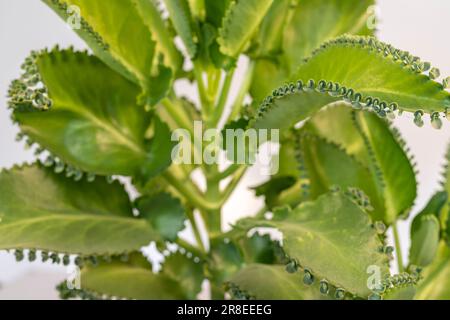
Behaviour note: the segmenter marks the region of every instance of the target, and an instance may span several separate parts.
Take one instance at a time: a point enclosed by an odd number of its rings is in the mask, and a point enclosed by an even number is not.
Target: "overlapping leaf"
[[[104,178],[98,178],[92,183],[85,181],[75,182],[55,173],[39,164],[0,172],[0,249],[37,249],[64,253],[86,255],[114,255],[137,250],[151,242],[159,239],[158,235],[145,220],[134,217],[128,197],[123,187],[117,181],[109,185]]]
[[[111,263],[102,263],[98,266],[84,268],[81,275],[81,283],[82,289],[88,292],[102,296],[131,299],[146,300],[173,300],[188,299],[188,295],[184,292],[180,283],[168,275],[162,273],[156,274],[152,272],[152,266],[139,254],[133,254],[130,258],[128,262],[114,261]]]
[[[329,284],[361,297],[367,298],[371,293],[367,285],[368,276],[366,272],[369,266],[377,266],[383,276],[388,272],[386,267],[387,257],[378,251],[382,244],[375,231],[367,214],[346,195],[341,192],[334,192],[319,197],[316,201],[304,203],[292,211],[283,210],[284,214],[278,213],[273,221],[252,222],[251,220],[242,222],[243,226],[250,227],[267,226],[276,228],[283,233],[283,249],[291,259],[296,259],[302,268],[308,269],[317,280],[327,280]]]
[[[241,270],[233,276],[229,283],[232,294],[260,300],[316,300],[326,298],[319,291],[317,284],[314,286],[307,286],[302,283],[302,277],[297,274],[290,274],[285,271],[283,266],[277,265],[251,264]]]
[[[369,35],[374,31],[368,29],[368,22],[374,22],[374,12],[369,8],[374,4],[373,0],[354,1],[350,0],[332,0],[328,1],[308,0],[295,1],[285,0],[275,1],[271,9],[263,22],[258,41],[258,59],[256,64],[255,79],[251,91],[254,98],[261,101],[275,88],[281,85],[290,78],[304,58],[310,55],[312,51],[318,47],[324,42],[344,34]]]
[[[392,113],[398,108],[405,111],[414,112],[419,111],[432,114],[435,123],[439,117],[438,112],[443,112],[450,104],[450,94],[444,90],[442,85],[432,80],[421,72],[425,71],[429,66],[410,54],[394,48],[371,37],[343,36],[325,44],[300,66],[293,77],[294,81],[299,81],[275,91],[273,95],[267,98],[260,107],[258,116],[253,120],[253,126],[257,128],[277,128],[282,129],[291,127],[296,123],[308,117],[329,103],[344,100],[352,103],[355,108],[370,107],[382,116]]]
[[[151,123],[151,115],[143,107],[136,104],[136,98],[139,92],[136,86],[111,70],[96,58],[80,52],[54,50],[48,53],[42,53],[28,59],[27,73],[21,80],[14,83],[10,92],[12,104],[14,108],[14,117],[19,123],[23,132],[33,140],[65,162],[81,170],[103,175],[139,175],[150,177],[164,170],[170,163],[171,144],[169,142],[170,132],[167,126],[155,117],[153,122],[153,140],[146,139],[146,133]],[[41,80],[44,89],[37,89],[33,82],[36,78]]]
[[[273,2],[273,0],[238,0],[231,3],[223,20],[218,41],[220,45],[221,52],[232,57],[236,57],[243,51],[269,9]]]

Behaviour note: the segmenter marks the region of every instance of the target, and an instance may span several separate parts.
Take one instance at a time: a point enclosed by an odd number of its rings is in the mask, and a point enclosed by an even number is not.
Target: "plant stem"
[[[211,120],[211,125],[212,127],[216,127],[220,121],[227,103],[230,91],[231,85],[233,80],[235,69],[231,70],[231,71],[227,72],[224,80],[219,98],[216,108],[215,108],[213,117]]]
[[[239,183],[247,171],[248,167],[245,165],[241,165],[241,166],[235,173],[232,179],[224,191],[221,196],[221,200],[220,202],[223,206],[226,202],[232,194],[236,187]]]
[[[400,273],[404,271],[403,259],[402,257],[401,244],[399,235],[397,227],[397,223],[395,222],[392,226],[393,233],[394,237],[396,254],[397,258],[398,268]]]
[[[203,73],[201,67],[197,64],[199,63],[194,63],[194,75],[196,79],[199,95],[202,106],[202,111],[205,116],[209,115],[211,110],[210,109],[211,107],[209,102],[207,93],[206,88],[203,77]]]
[[[202,251],[206,253],[206,248],[202,239],[201,234],[198,227],[197,223],[196,223],[194,214],[193,210],[189,209],[187,211],[186,209],[186,214],[191,224],[196,241]]]
[[[192,124],[188,116],[185,114],[183,109],[175,105],[172,101],[167,98],[166,98],[161,101],[161,102],[164,106],[169,114],[172,116],[175,121],[179,126],[188,130],[192,133]]]
[[[202,258],[204,258],[206,252],[204,252],[200,250],[196,247],[187,242],[187,241],[180,238],[176,238],[178,239],[174,242],[178,245],[184,248],[198,256]]]
[[[212,203],[206,200],[204,196],[198,189],[196,185],[189,179],[181,179],[169,169],[163,175],[166,181],[173,187],[194,206],[200,209],[208,211],[209,210],[216,210],[220,208],[220,204]]]
[[[232,107],[232,110],[229,117],[228,116],[228,120],[233,120],[238,117],[242,107],[245,97],[247,94],[250,88],[253,79],[256,63],[255,65],[255,61],[252,60],[249,64],[249,66],[247,72],[243,81],[240,87],[240,90]]]

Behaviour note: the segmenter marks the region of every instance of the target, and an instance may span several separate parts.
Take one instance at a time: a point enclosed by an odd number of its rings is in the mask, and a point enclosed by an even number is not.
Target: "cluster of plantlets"
[[[0,249],[14,251],[17,260],[41,260],[81,267],[81,288],[70,289],[65,283],[58,285],[62,298],[196,299],[207,279],[212,299],[223,299],[227,293],[238,299],[450,299],[449,199],[450,171],[446,165],[442,188],[412,223],[409,265],[404,264],[401,253],[388,243],[386,232],[393,229],[396,249],[401,247],[396,222],[407,217],[416,197],[416,172],[412,157],[392,121],[404,112],[413,114],[416,125],[424,127],[423,115],[429,114],[432,127],[440,129],[450,110],[449,78],[437,83],[440,73],[427,62],[376,39],[367,21],[373,22],[373,0],[116,0],[44,0],[64,21],[79,19],[76,31],[93,53],[56,49],[33,52],[23,65],[23,76],[12,82],[9,92],[12,119],[21,129],[18,139],[26,139],[26,146],[36,150],[37,162],[0,172]],[[222,209],[250,165],[233,164],[221,171],[218,164],[173,164],[171,132],[179,127],[194,132],[193,124],[201,119],[205,129],[280,129],[280,169],[268,182],[255,188],[256,195],[264,197],[266,206],[256,216],[239,220],[225,233],[222,223]],[[198,87],[199,104],[177,94],[174,84],[187,79]],[[165,258],[159,269],[152,265],[140,250],[154,242]],[[244,79],[235,79],[238,59],[244,56],[249,60]],[[259,233],[261,227],[279,230],[283,236],[281,242]],[[138,198],[132,197],[117,177],[127,177]],[[202,173],[206,181],[206,190],[199,189],[192,173]],[[236,100],[231,102],[230,89],[234,81],[241,81]],[[196,241],[190,242],[179,233],[189,225]],[[396,260],[401,274],[390,274],[391,261]],[[246,96],[253,102],[244,105]]]

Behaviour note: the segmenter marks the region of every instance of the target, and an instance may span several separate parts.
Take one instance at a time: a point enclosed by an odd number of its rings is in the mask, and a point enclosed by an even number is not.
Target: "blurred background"
[[[58,43],[63,48],[73,44],[77,49],[85,49],[84,43],[54,13],[38,0],[0,0],[0,162],[0,168],[9,168],[14,164],[34,161],[33,152],[24,150],[24,145],[15,141],[18,129],[11,124],[7,108],[6,95],[9,83],[20,75],[20,66],[31,50],[52,47]],[[378,0],[377,13],[380,20],[378,38],[401,49],[406,50],[439,68],[444,77],[450,75],[450,42],[448,38],[448,21],[450,21],[450,0]],[[447,144],[450,143],[450,121],[445,121],[442,130],[434,130],[429,123],[420,129],[413,124],[413,115],[404,115],[395,121],[418,163],[419,174],[418,179],[419,185],[417,201],[411,216],[418,212],[437,189]],[[22,262],[17,264],[13,255],[0,252],[0,299],[57,299],[55,285],[65,279],[68,275],[65,267],[55,266],[48,264]],[[249,172],[225,208],[225,225],[239,217],[257,212],[263,203],[246,187],[258,184],[261,180],[256,169]],[[407,256],[410,220],[399,224],[402,237],[403,255]],[[178,89],[195,98],[195,93],[189,85],[179,84]]]

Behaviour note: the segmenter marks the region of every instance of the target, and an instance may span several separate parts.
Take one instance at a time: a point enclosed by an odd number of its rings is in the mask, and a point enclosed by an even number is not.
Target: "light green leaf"
[[[352,0],[332,0],[328,1],[308,0],[295,1],[279,0],[274,3],[261,27],[259,46],[268,50],[259,51],[260,58],[256,61],[255,80],[252,85],[251,92],[254,98],[259,101],[269,94],[275,88],[281,85],[290,78],[304,58],[310,55],[312,51],[318,47],[324,42],[345,34],[372,35],[371,31],[366,29],[367,20],[374,13],[368,8],[374,4],[374,0],[364,0],[356,2]],[[274,56],[268,59],[267,54]]]
[[[273,0],[238,0],[231,3],[223,20],[221,29],[219,31],[219,37],[218,41],[220,45],[220,49],[223,54],[233,57],[237,57],[244,49],[263,19],[273,2]]]
[[[189,4],[186,0],[164,0],[164,2],[168,11],[173,25],[175,29],[185,45],[188,53],[191,58],[196,57],[197,53],[197,40],[194,32],[192,19]]]
[[[205,0],[206,20],[208,23],[212,24],[215,28],[219,29],[221,27],[223,19],[229,7],[233,0]]]
[[[10,92],[12,104],[14,108],[14,118],[20,125],[23,133],[65,162],[81,170],[103,175],[141,175],[148,178],[164,170],[171,162],[170,155],[171,151],[170,132],[167,126],[154,117],[154,137],[150,140],[146,139],[145,135],[151,123],[151,114],[145,111],[143,107],[136,105],[137,87],[111,70],[96,58],[83,53],[68,51],[55,51],[32,56],[27,61],[30,65],[21,80],[14,82]],[[35,76],[42,80],[43,94],[30,83]],[[31,92],[30,100],[22,99],[27,92]]]
[[[418,220],[414,220],[416,225],[411,235],[411,244],[409,262],[414,265],[421,266],[427,266],[432,262],[437,252],[440,238],[440,228],[438,219],[433,215],[421,216]]]
[[[363,191],[370,199],[370,205],[373,210],[369,211],[374,221],[384,220],[384,205],[382,195],[378,193],[375,181],[374,181],[368,168],[361,163],[355,158],[347,154],[343,149],[336,145],[325,141],[321,138],[308,134],[302,134],[300,138],[304,164],[308,173],[310,184],[310,193],[312,200],[323,194],[328,192],[334,186],[338,186],[345,190],[349,188],[356,188]]]
[[[424,270],[424,278],[419,285],[415,299],[420,300],[450,300],[450,248],[443,242],[441,242],[437,257],[429,267]]]
[[[168,30],[160,12],[152,0],[132,0],[136,7],[138,12],[142,18],[143,23],[147,25],[148,30],[151,32],[153,41],[154,39],[156,44],[156,48],[155,52],[157,56],[160,52],[163,56],[163,64],[171,68],[175,72],[182,68],[183,61],[183,57],[174,44],[174,39]]]
[[[0,249],[34,249],[81,255],[113,255],[137,250],[153,241],[158,240],[158,236],[145,220],[133,217],[131,206],[127,195],[123,187],[117,182],[109,184],[102,178],[98,178],[92,183],[85,181],[75,182],[55,173],[39,164],[17,168],[0,173]]]
[[[351,294],[355,294],[366,299],[371,293],[367,285],[369,276],[367,272],[369,266],[379,267],[382,275],[387,274],[387,256],[379,251],[383,245],[376,232],[368,215],[346,195],[341,192],[333,192],[319,197],[316,201],[303,203],[292,211],[285,211],[282,216],[276,215],[274,220],[254,222],[250,220],[241,224],[246,227],[256,227],[263,226],[276,228],[283,233],[283,249],[290,258],[297,260],[302,268],[308,269],[317,281],[327,280],[330,285],[342,289]]]
[[[180,253],[175,253],[166,258],[163,264],[162,269],[162,273],[177,281],[179,283],[188,299],[196,300],[198,294],[200,293],[203,281],[205,278],[203,274],[203,264],[199,262],[195,262],[192,258],[188,258]]]
[[[130,260],[126,263],[117,261],[110,263],[103,263],[98,266],[83,268],[81,275],[81,285],[83,290],[94,293],[111,297],[144,300],[178,300],[187,299],[187,295],[183,291],[179,283],[174,279],[167,275],[162,273],[158,274],[153,273],[150,264],[144,260],[145,258],[141,256],[132,256]]]
[[[80,26],[74,26],[78,35],[83,38],[96,55],[112,68],[136,83],[145,83],[150,76],[154,60],[155,44],[147,27],[142,21],[139,14],[131,0],[109,0],[107,6],[103,0],[42,0],[66,21],[78,18]],[[74,15],[67,9],[71,6],[78,10]]]
[[[450,105],[450,94],[444,90],[442,85],[432,80],[418,71],[424,69],[424,64],[408,53],[400,51],[373,38],[367,37],[343,36],[325,44],[300,66],[293,78],[300,81],[279,89],[261,105],[258,116],[254,120],[252,125],[256,128],[277,128],[282,129],[291,127],[296,123],[310,116],[329,103],[343,100],[351,102],[355,107],[360,108],[365,106],[370,107],[383,117],[398,108],[405,111],[414,112],[421,110],[427,113],[442,112]]]
[[[355,160],[366,168],[367,183],[372,184],[371,191],[361,186],[356,186],[364,190],[371,199],[375,208],[374,217],[390,225],[399,216],[406,216],[412,206],[417,193],[415,175],[414,170],[403,148],[404,143],[396,129],[390,127],[389,123],[372,112],[364,111],[352,111],[348,105],[340,103],[328,107],[315,114],[305,125],[304,129],[340,146],[346,153],[355,158]]]
[[[277,265],[250,264],[234,275],[229,282],[228,287],[230,287],[232,293],[237,299],[236,295],[251,297],[261,300],[316,300],[325,298],[322,294],[321,296],[317,285],[313,286],[307,286],[303,284],[302,277],[298,274],[290,274],[285,271],[283,266]]]
[[[364,0],[360,1],[346,0],[330,0],[326,1],[316,0],[300,0],[296,8],[292,10],[292,16],[284,30],[283,47],[290,71],[294,73],[303,59],[310,55],[313,50],[317,48],[324,42],[345,34],[366,35],[370,32],[367,29],[367,19],[375,12],[370,12],[369,7],[375,4],[375,0]]]
[[[151,196],[145,196],[138,199],[136,205],[140,213],[140,217],[146,219],[153,227],[156,230],[166,239],[170,241],[175,241],[180,231],[184,228],[184,223],[186,218],[184,209],[181,201],[173,197],[167,193],[161,193]]]

